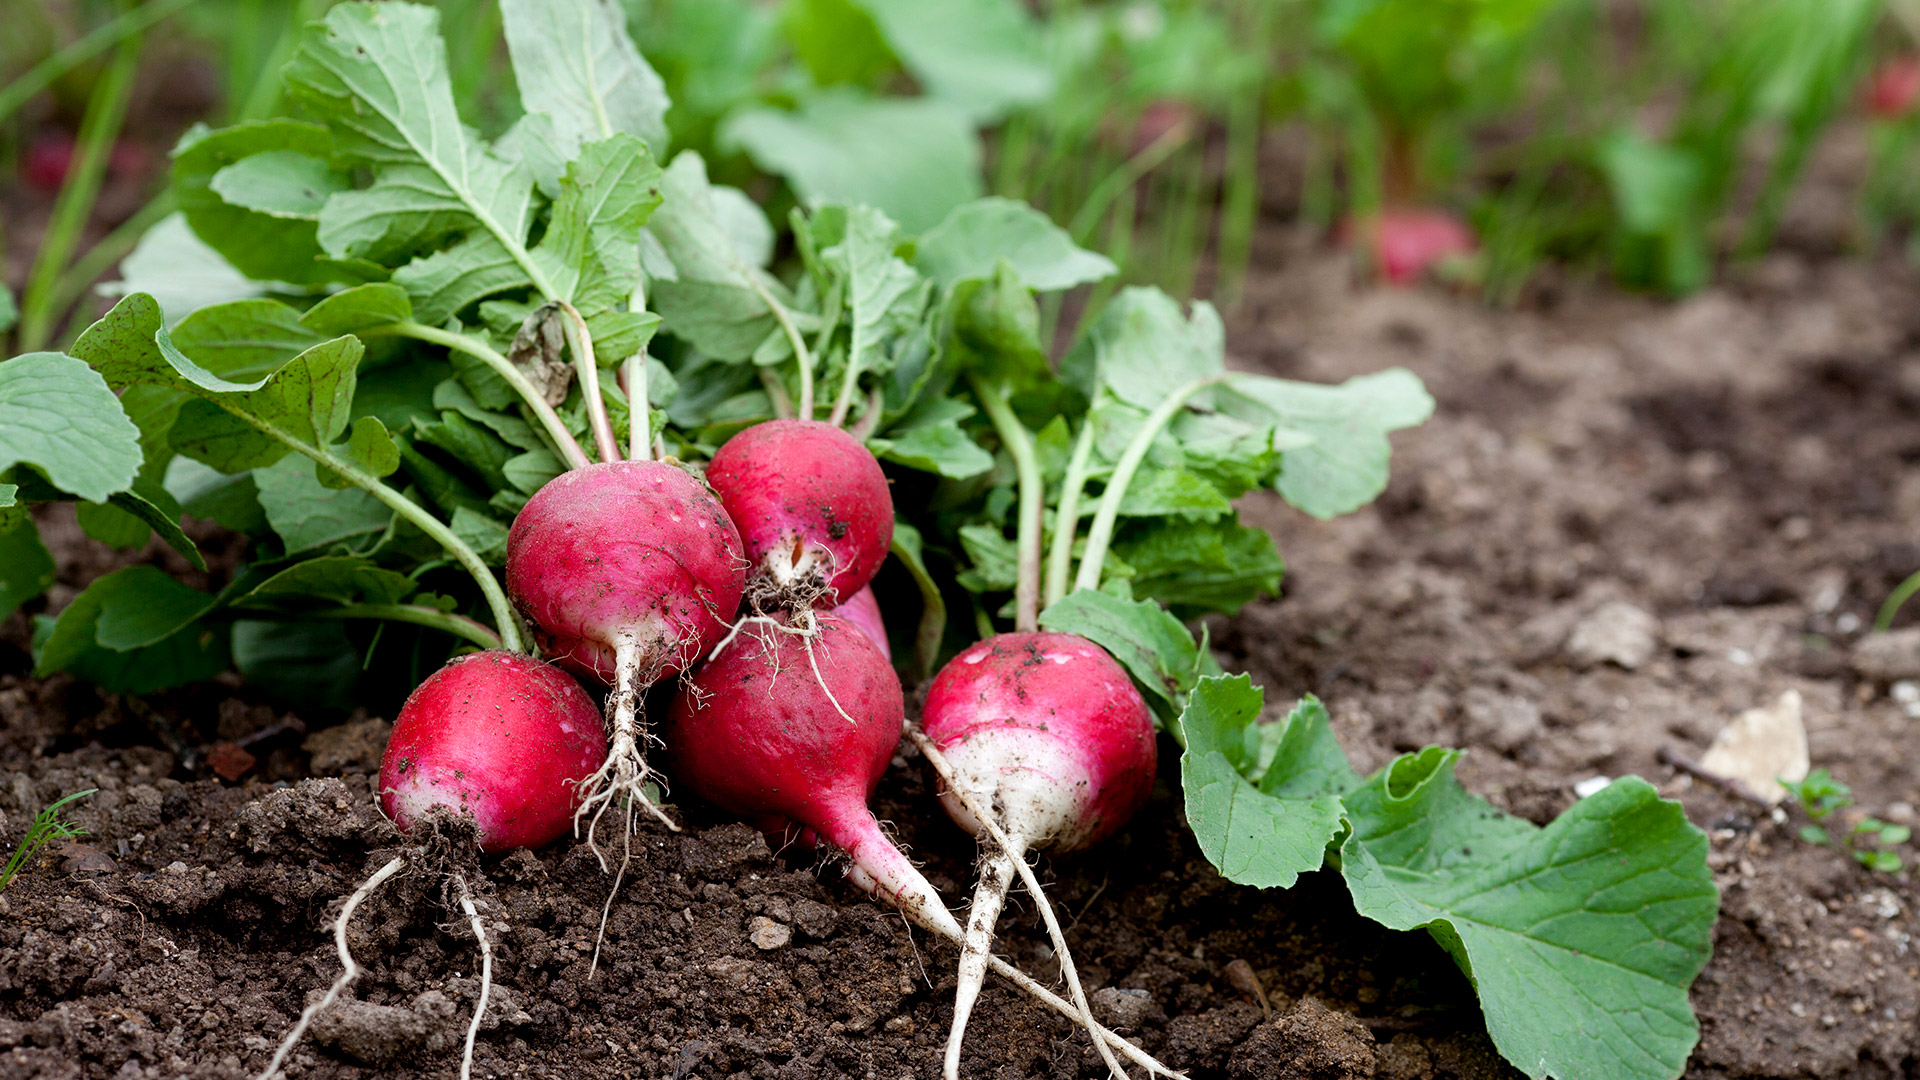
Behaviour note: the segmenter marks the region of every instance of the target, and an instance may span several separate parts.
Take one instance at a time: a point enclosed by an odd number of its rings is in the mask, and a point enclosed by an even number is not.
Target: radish
[[[575,788],[602,766],[606,753],[597,708],[571,676],[527,656],[490,650],[454,659],[418,686],[401,709],[382,761],[379,790],[383,810],[402,831],[409,831],[439,806],[472,817],[478,825],[480,849],[489,852],[545,846],[565,833],[571,823]]]
[[[772,835],[811,844],[817,836],[837,845],[852,858],[847,877],[867,892],[887,897],[920,924],[955,937],[961,930],[931,885],[884,834],[866,803],[895,754],[905,718],[901,683],[878,648],[852,623],[829,613],[814,616],[812,629],[802,629],[792,617],[760,617],[702,666],[671,707],[667,741],[677,778],[693,792]]]
[[[891,662],[891,651],[882,614],[870,585],[863,588],[843,604],[833,610],[832,614],[851,623],[861,630],[879,650],[884,658]]]
[[[630,796],[671,828],[677,828],[646,795],[645,784],[652,774],[643,759],[639,696],[646,686],[686,668],[724,633],[741,600],[746,566],[737,529],[710,490],[686,470],[662,461],[628,460],[568,470],[541,488],[518,514],[508,534],[506,584],[517,608],[536,625],[539,646],[562,664],[612,685],[607,705],[612,749],[603,766],[584,783],[580,816],[597,807],[594,821],[618,796]]]
[[[1889,59],[1873,72],[1861,95],[1862,105],[1871,116],[1880,121],[1898,120],[1911,111],[1916,100],[1920,100],[1920,57],[1909,54]]]
[[[1046,847],[1061,852],[1080,850],[1112,835],[1147,800],[1157,762],[1154,729],[1147,705],[1123,668],[1095,644],[1072,634],[1013,632],[979,642],[959,654],[935,677],[922,716],[926,737],[945,760],[948,788],[940,797],[950,817],[971,833],[995,841],[984,856],[962,952],[954,1018],[946,1055],[946,1076],[956,1077],[966,1023],[983,982],[993,928],[1017,863],[1024,872],[1026,851]],[[1027,881],[1052,931],[1054,919],[1035,881]]]
[[[827,422],[780,418],[755,425],[733,436],[713,457],[706,474],[742,536],[753,570],[748,602],[759,613],[834,607],[845,602],[870,582],[888,553],[893,533],[893,507],[887,480],[874,456],[855,437]]]
[[[1359,231],[1370,250],[1377,270],[1387,283],[1397,286],[1412,285],[1433,268],[1450,259],[1472,254],[1477,248],[1477,239],[1469,226],[1451,213],[1441,210],[1414,208],[1396,208],[1383,211],[1376,218],[1359,223]]]

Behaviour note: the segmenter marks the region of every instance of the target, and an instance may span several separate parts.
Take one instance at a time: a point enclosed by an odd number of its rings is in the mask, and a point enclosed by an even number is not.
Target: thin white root
[[[462,908],[469,919],[480,948],[482,957],[481,981],[474,1015],[467,1032],[461,1068],[461,1080],[470,1080],[475,1050],[475,1041],[488,1005],[492,981],[491,973],[493,954],[491,946],[464,877],[456,874],[454,881],[458,891]]]
[[[851,724],[858,723],[837,700],[822,675],[812,643],[820,634],[817,618],[811,608],[800,611],[795,618],[798,625],[790,626],[773,617],[761,615],[745,615],[736,620],[729,632],[708,656],[709,661],[716,659],[738,636],[750,624],[763,625],[771,631],[799,637],[802,641],[816,683],[841,717]],[[771,653],[771,644],[766,645]]]
[[[603,944],[612,904],[616,899],[632,857],[631,840],[633,825],[631,818],[632,812],[630,807],[627,811],[629,818],[623,842],[624,846],[623,857],[613,883],[604,902],[602,916],[596,936],[588,977],[589,982],[597,972],[597,963]]]
[[[1058,922],[1038,880],[1024,859],[1026,837],[1009,837],[990,808],[981,806],[966,789],[955,782],[953,770],[935,743],[917,726],[910,729],[911,738],[926,757],[943,783],[959,800],[970,815],[987,831],[992,842],[1010,857],[1025,886],[1034,898],[1049,932],[1073,1000],[1075,1018],[1092,1036],[1096,1049],[1112,1074],[1120,1080],[1129,1080],[1102,1034],[1105,1030],[1094,1018]],[[949,1080],[957,1080],[958,1040],[953,1038],[948,1047]],[[1165,1071],[1156,1061],[1149,1071]],[[963,964],[968,952],[963,942]],[[956,1024],[964,1018],[956,1011]]]
[[[611,746],[605,764],[579,786],[583,798],[575,814],[575,831],[578,836],[579,822],[591,813],[586,839],[604,874],[609,866],[597,842],[596,833],[601,816],[623,797],[644,807],[672,832],[681,830],[646,794],[646,784],[655,775],[646,762],[640,746],[644,734],[639,717],[642,646],[631,640],[618,643],[615,650],[616,670],[615,684],[608,701]],[[627,815],[627,833],[632,833],[633,821],[630,809]]]
[[[943,1080],[959,1080],[959,1068],[965,1033],[972,1009],[984,982],[995,926],[1012,878],[1014,858],[1003,849],[996,849],[982,861],[977,888],[969,911],[959,964],[953,1016],[943,1064]]]
[[[1078,1023],[1083,1017],[1074,1004],[1062,998],[1006,961],[996,956],[989,956],[988,965],[991,970],[1063,1016]],[[1096,1023],[1092,1029],[1099,1039],[1147,1071],[1150,1076],[1166,1076],[1176,1080],[1189,1080],[1186,1076],[1167,1067],[1126,1039]]]
[[[350,953],[346,933],[349,921],[355,908],[379,886],[405,866],[405,858],[397,856],[378,870],[348,898],[333,926],[336,947],[344,970],[320,1001],[306,1008],[292,1029],[282,1041],[270,1063],[256,1080],[270,1080],[278,1074],[292,1050],[318,1014],[336,1002],[344,991],[363,972]]]

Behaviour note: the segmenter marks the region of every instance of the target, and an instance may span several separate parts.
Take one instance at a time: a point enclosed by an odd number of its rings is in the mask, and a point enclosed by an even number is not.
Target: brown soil
[[[1339,736],[1363,770],[1431,741],[1470,747],[1462,779],[1509,810],[1541,822],[1570,805],[1579,780],[1636,772],[1663,786],[1709,834],[1724,905],[1713,960],[1692,994],[1704,1031],[1688,1075],[1703,1077],[1913,1077],[1920,1068],[1920,959],[1912,951],[1916,886],[1794,839],[1796,827],[1662,765],[1660,748],[1696,758],[1722,723],[1793,688],[1804,697],[1814,763],[1853,785],[1862,811],[1912,821],[1920,733],[1884,680],[1920,676],[1920,657],[1863,652],[1864,625],[1895,582],[1920,566],[1920,330],[1912,274],[1895,265],[1778,256],[1679,306],[1571,282],[1540,287],[1518,311],[1498,312],[1436,292],[1356,289],[1345,261],[1290,233],[1272,232],[1231,341],[1243,363],[1322,380],[1403,363],[1425,378],[1441,404],[1432,423],[1398,438],[1394,483],[1375,508],[1326,524],[1255,498],[1248,517],[1273,530],[1290,564],[1286,595],[1213,627],[1224,663],[1253,672],[1278,708],[1308,690],[1328,700]],[[69,790],[101,788],[75,815],[91,835],[46,857],[0,898],[0,1077],[239,1077],[256,1074],[304,1004],[340,970],[324,927],[346,893],[400,848],[370,796],[385,725],[364,717],[301,736],[286,727],[248,747],[259,763],[236,784],[187,768],[128,706],[62,680],[25,679],[24,620],[15,615],[0,636],[0,837],[11,843],[34,810]],[[692,1078],[935,1077],[955,956],[844,885],[834,865],[770,850],[757,833],[688,804],[685,835],[644,826],[595,977],[587,976],[606,878],[581,847],[517,855],[482,866],[498,993],[478,1047],[480,1075]],[[1152,802],[1119,842],[1043,866],[1105,1020],[1197,1078],[1512,1077],[1491,1047],[1467,982],[1425,935],[1390,933],[1354,916],[1338,878],[1313,874],[1284,894],[1233,887],[1210,870],[1183,827],[1171,751]],[[351,940],[367,971],[345,1008],[292,1057],[292,1077],[452,1076],[476,986],[477,950],[437,870],[403,873],[359,909]],[[1087,1041],[1064,1022],[991,985],[975,1016],[968,1077],[1096,1077],[1102,1070]],[[957,899],[967,885],[973,848],[932,807],[921,765],[904,754],[881,787],[880,810],[939,887]],[[242,739],[281,720],[240,687],[218,686],[152,699],[175,745]],[[1654,647],[1632,670],[1568,647],[1579,623],[1622,602],[1648,615]],[[1005,953],[1040,975],[1053,969],[1031,906],[1014,904],[1003,924]],[[69,588],[110,559],[71,532],[58,543]],[[1234,961],[1250,965],[1273,1005],[1261,1010]]]

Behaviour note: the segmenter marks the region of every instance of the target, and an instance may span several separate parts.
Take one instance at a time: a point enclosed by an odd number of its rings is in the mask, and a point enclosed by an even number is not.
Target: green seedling
[[[34,819],[14,852],[0,872],[0,893],[4,892],[18,875],[23,872],[42,848],[52,841],[85,835],[86,829],[61,818],[62,808],[95,793],[98,789],[88,789],[67,795],[43,809]]]
[[[1884,822],[1872,817],[1863,818],[1846,833],[1844,844],[1836,840],[1825,823],[1835,813],[1854,804],[1850,786],[1832,778],[1827,769],[1817,769],[1797,783],[1780,780],[1781,785],[1794,794],[1812,823],[1801,827],[1798,834],[1804,842],[1815,845],[1842,847],[1861,865],[1871,870],[1895,874],[1903,868],[1904,862],[1898,855],[1886,849],[1906,842],[1911,838],[1911,828]]]

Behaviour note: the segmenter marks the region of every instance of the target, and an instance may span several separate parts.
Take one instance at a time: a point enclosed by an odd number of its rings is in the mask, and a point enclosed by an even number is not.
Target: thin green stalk
[[[1077,243],[1084,243],[1114,198],[1165,161],[1192,137],[1192,124],[1182,120],[1137,153],[1106,174],[1091,190],[1070,224],[1069,231]]]
[[[1017,571],[1015,594],[1016,632],[1030,632],[1038,629],[1044,496],[1041,473],[1032,437],[1014,414],[1002,390],[974,375],[971,386],[1015,464],[1019,494],[1016,531]]]
[[[90,216],[103,179],[110,150],[124,122],[143,43],[141,34],[128,36],[117,49],[113,60],[89,101],[69,173],[58,196],[29,279],[23,303],[19,337],[21,349],[33,352],[46,346],[59,311],[52,306],[54,285],[67,264]]]
[[[1078,533],[1079,503],[1088,475],[1094,441],[1094,424],[1089,414],[1077,438],[1066,470],[1054,519],[1054,530],[1048,560],[1044,598],[1044,605],[1049,606],[1064,597],[1071,572],[1072,548]]]
[[[1251,241],[1258,215],[1259,174],[1258,160],[1261,131],[1261,104],[1258,95],[1235,100],[1228,108],[1227,171],[1224,195],[1219,217],[1220,224],[1214,293],[1223,307],[1236,307],[1241,296],[1250,258]]]
[[[289,15],[264,63],[258,68],[248,93],[232,116],[235,122],[267,118],[276,110],[285,87],[281,73],[297,48],[307,23],[317,20],[323,13],[327,0],[302,0]]]
[[[155,0],[124,12],[53,53],[0,90],[0,121],[5,120],[37,94],[70,71],[110,48],[138,34],[192,4],[198,0]]]
[[[814,397],[813,358],[784,304],[778,301],[752,271],[743,269],[743,276],[768,306],[782,329],[796,355],[801,381],[801,388],[798,417],[811,422],[814,416]]]
[[[543,395],[509,359],[484,342],[469,336],[410,321],[404,321],[355,332],[361,337],[400,336],[435,344],[459,351],[482,361],[509,383],[535,415],[569,468],[581,468],[591,463],[581,446]]]
[[[1127,445],[1109,478],[1090,530],[1074,588],[1099,589],[1104,561],[1117,521],[1119,510],[1127,489],[1155,439],[1192,396],[1204,388],[1225,381],[1226,376],[1208,376],[1191,382],[1180,388],[1152,411]]]
[[[601,462],[609,463],[620,461],[621,455],[601,393],[597,361],[593,353],[590,335],[584,320],[570,303],[561,301],[569,347],[574,356],[577,374],[590,426]]]
[[[1875,631],[1884,632],[1890,629],[1893,621],[1901,608],[1916,592],[1920,592],[1920,573],[1916,573],[1903,580],[1889,596],[1877,613],[1873,625]]]
[[[157,194],[138,211],[92,247],[59,276],[52,288],[50,306],[54,312],[68,312],[90,286],[122,260],[152,227],[174,211],[175,205],[172,189],[166,189]]]
[[[785,386],[770,368],[759,368],[759,377],[770,401],[776,417],[782,419],[793,419],[795,415],[791,398]]]
[[[484,649],[499,650],[504,647],[501,636],[476,620],[423,605],[403,604],[352,604],[302,613],[303,617],[339,619],[372,619],[401,622],[436,629],[471,642]]]

